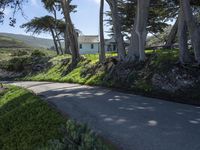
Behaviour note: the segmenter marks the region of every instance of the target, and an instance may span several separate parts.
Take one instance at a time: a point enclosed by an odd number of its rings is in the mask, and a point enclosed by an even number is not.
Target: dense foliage
[[[152,0],[151,3],[149,15],[148,26],[148,32],[154,34],[161,32],[169,25],[169,21],[174,19],[177,15],[178,6],[172,1],[168,0],[165,1],[161,0]],[[133,27],[136,14],[137,4],[137,0],[119,0],[119,11],[120,17],[122,24],[122,31],[126,37],[130,38],[130,34]],[[107,24],[112,25],[112,20],[111,13],[110,11],[106,13],[109,17]],[[113,30],[111,27],[111,34],[113,34]]]

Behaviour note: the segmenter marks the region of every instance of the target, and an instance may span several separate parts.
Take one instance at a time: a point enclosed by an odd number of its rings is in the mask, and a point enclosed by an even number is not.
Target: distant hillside
[[[28,47],[25,43],[21,41],[14,38],[0,35],[0,48],[21,48]]]
[[[2,46],[7,47],[10,45],[14,45],[15,46],[14,42],[15,43],[16,41],[16,47],[20,42],[22,45],[26,45],[30,47],[39,48],[51,48],[53,45],[54,47],[53,40],[50,39],[38,38],[31,36],[17,34],[5,33],[0,33],[0,46],[1,48],[1,43],[3,43],[2,45]],[[3,40],[3,42],[2,41],[1,39],[7,39],[7,41]],[[13,40],[8,40],[8,39],[12,39]]]

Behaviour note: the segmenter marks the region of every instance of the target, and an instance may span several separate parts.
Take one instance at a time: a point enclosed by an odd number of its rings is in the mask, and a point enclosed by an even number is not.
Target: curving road
[[[119,92],[104,88],[97,87],[83,86],[75,84],[40,82],[13,82],[8,83],[24,87],[36,93],[55,106],[58,110],[76,120],[79,122],[88,124],[88,126],[104,137],[108,139],[121,148],[119,149],[130,150],[200,150],[200,107],[193,106],[175,103],[129,94]]]

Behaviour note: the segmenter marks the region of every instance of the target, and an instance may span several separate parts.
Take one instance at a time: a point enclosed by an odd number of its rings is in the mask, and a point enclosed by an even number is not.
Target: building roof
[[[113,36],[109,39],[105,39],[105,43],[108,44],[112,43],[116,43],[115,37]],[[126,44],[130,44],[130,40],[124,40],[125,45]]]
[[[115,38],[113,35],[110,39],[105,39],[106,44],[112,43],[116,43]]]
[[[99,43],[99,37],[96,35],[82,35],[78,37],[78,42],[81,43]]]

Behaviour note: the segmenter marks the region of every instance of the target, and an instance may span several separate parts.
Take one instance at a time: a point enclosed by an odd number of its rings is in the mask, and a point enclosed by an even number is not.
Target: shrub
[[[16,50],[18,51],[14,51],[12,55],[13,56],[24,56],[29,54],[27,51],[23,50]]]
[[[32,61],[30,57],[15,57],[13,58],[7,62],[7,65],[5,69],[9,71],[11,71],[20,72],[25,70],[26,66],[30,66],[32,62]]]
[[[19,72],[23,70],[24,70],[24,66],[23,63],[24,59],[22,57],[21,59],[17,58],[15,58],[11,59],[8,63],[7,70],[11,71],[15,71]]]
[[[43,57],[47,55],[43,52],[39,50],[34,50],[31,55],[33,57]]]
[[[64,130],[65,135],[66,135],[62,141],[62,142],[58,140],[51,140],[49,141],[49,145],[47,149],[61,150],[65,149],[76,150],[107,150],[112,149],[111,146],[112,145],[106,145],[106,144],[102,142],[102,140],[95,135],[86,125],[82,125],[78,124],[74,121],[68,120],[65,127],[63,128]]]

